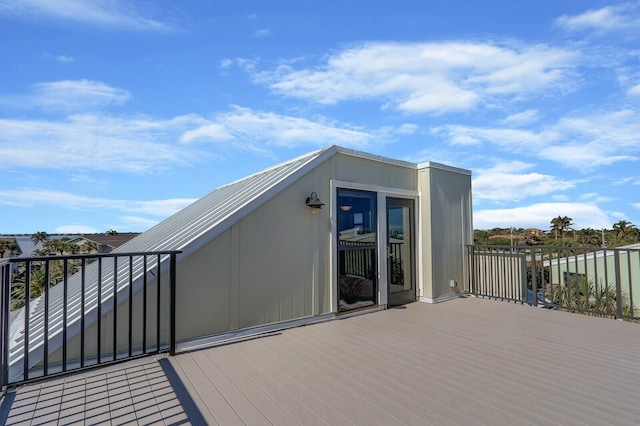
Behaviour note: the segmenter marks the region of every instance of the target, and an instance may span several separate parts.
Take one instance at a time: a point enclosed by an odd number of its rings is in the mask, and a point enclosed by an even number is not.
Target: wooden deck
[[[122,411],[116,416],[90,417],[86,404],[91,400],[92,374],[99,378],[103,373],[86,373],[81,404],[75,404],[79,414],[62,416],[65,392],[45,408],[59,415],[49,415],[47,424],[100,424],[155,424],[342,424],[490,425],[539,424],[640,425],[640,324],[584,316],[496,301],[468,298],[431,305],[418,302],[398,308],[276,332],[240,342],[184,353],[162,360],[150,360],[143,369],[154,372],[145,375],[157,381],[127,387],[129,413]],[[24,402],[51,387],[54,381],[19,388],[10,403],[3,402],[9,424],[35,424],[44,418],[37,403],[30,406]],[[139,415],[135,400],[142,394],[167,402],[166,419],[162,408],[146,417]],[[103,405],[103,411],[110,412],[118,406]],[[69,383],[79,376],[69,376]]]

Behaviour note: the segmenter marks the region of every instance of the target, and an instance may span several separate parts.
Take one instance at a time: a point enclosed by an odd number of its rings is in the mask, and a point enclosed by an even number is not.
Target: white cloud
[[[233,137],[224,126],[216,123],[207,124],[185,132],[180,137],[180,142],[187,143],[195,141],[227,141],[233,139]]]
[[[59,62],[64,63],[70,63],[75,61],[74,57],[66,55],[59,55],[54,58]]]
[[[229,112],[218,114],[212,121],[208,121],[195,128],[183,133],[180,138],[180,142],[187,143],[197,141],[210,141],[215,142],[232,140],[235,145],[240,148],[260,151],[269,147],[291,147],[305,145],[324,146],[334,144],[355,147],[365,147],[375,143],[387,142],[396,129],[384,128],[371,131],[344,124],[340,125],[321,117],[316,117],[312,120],[269,112],[262,112],[236,106]],[[412,127],[400,127],[399,131],[410,131]]]
[[[124,212],[140,213],[158,217],[167,217],[182,209],[197,200],[193,199],[174,199],[145,201],[109,199],[82,196],[66,192],[37,189],[29,189],[7,190],[0,189],[0,204],[14,205],[32,208],[40,207],[44,205],[53,206],[57,209],[88,210],[112,210]]]
[[[614,212],[610,212],[610,216],[615,219],[622,220],[628,220],[628,216],[621,212],[613,211]]]
[[[546,147],[539,152],[539,157],[559,162],[567,166],[589,171],[601,166],[613,164],[622,161],[637,161],[640,157],[640,114],[632,110],[615,111],[596,113],[582,116],[564,117],[554,127],[555,132],[563,136],[561,141],[571,141],[564,143],[560,142]]]
[[[640,157],[640,114],[633,110],[625,109],[616,111],[606,111],[560,118],[556,123],[550,123],[540,130],[530,130],[495,128],[484,128],[454,125],[436,127],[431,129],[431,133],[447,140],[452,145],[476,145],[489,144],[502,149],[504,152],[520,154],[552,161],[585,172],[622,161],[637,161]]]
[[[397,130],[398,135],[399,134],[406,135],[410,135],[414,134],[419,130],[419,126],[411,123],[406,123],[401,125],[400,125]]]
[[[483,143],[488,143],[518,151],[522,149],[534,150],[544,146],[546,141],[553,140],[557,137],[555,134],[547,132],[536,132],[528,130],[513,129],[507,128],[484,128],[456,125],[450,125],[432,128],[430,133],[436,135],[446,138],[453,145],[479,145]]]
[[[254,32],[253,36],[256,38],[263,38],[271,36],[271,30],[264,28],[266,29],[260,29]]]
[[[523,112],[512,114],[508,116],[503,120],[502,119],[502,124],[509,125],[519,126],[533,123],[539,119],[539,114],[537,110],[531,109]]]
[[[595,30],[599,32],[607,32],[623,30],[632,30],[636,31],[640,26],[640,1],[622,3],[617,5],[606,6],[602,8],[589,10],[579,15],[564,15],[556,19],[555,24],[569,31],[583,31]]]
[[[121,105],[130,99],[130,93],[122,89],[111,87],[101,82],[86,80],[65,80],[61,81],[38,83],[31,86],[31,93],[15,97],[0,98],[0,104],[10,105],[16,108],[30,108],[34,107],[53,110],[72,111],[85,111],[89,109],[99,109],[109,105]]]
[[[364,148],[393,141],[399,134],[412,134],[418,127],[409,123],[398,127],[389,126],[371,129],[338,123],[319,116],[311,119],[258,111],[235,106],[227,112],[220,113],[209,119],[195,114],[179,116],[166,120],[149,117],[119,117],[103,114],[73,114],[59,120],[35,119],[0,119],[0,170],[23,168],[54,169],[67,169],[71,163],[75,171],[82,173],[88,170],[106,170],[114,172],[152,173],[178,165],[185,165],[216,154],[195,148],[195,143],[214,142],[267,155],[269,148],[307,146],[326,146],[334,144],[357,148]],[[88,85],[109,102],[124,99],[128,94],[110,90],[102,86]],[[45,90],[50,93],[62,89],[56,86]]]
[[[134,7],[135,3],[124,0],[95,0],[91,1],[77,0],[54,1],[48,0],[4,0],[0,5],[0,14],[17,16],[29,19],[40,19],[44,20],[51,19],[69,20],[104,27],[113,30],[145,30],[164,31],[170,29],[169,25],[154,19],[149,18],[143,15]]]
[[[611,197],[604,196],[597,193],[586,193],[581,195],[580,195],[579,199],[583,201],[587,201],[597,203],[603,203],[610,202],[615,200],[615,198]]]
[[[92,170],[119,171],[135,173],[151,173],[179,164],[186,164],[205,154],[175,144],[179,133],[190,127],[199,125],[203,120],[196,116],[182,116],[169,120],[160,120],[149,118],[121,118],[109,116],[88,114],[71,115],[61,121],[38,120],[0,119],[0,149],[2,159],[0,169],[23,168],[56,169],[67,169],[72,165],[74,171]]]
[[[628,95],[639,96],[640,96],[640,83],[639,83],[634,86],[630,88],[627,92]]]
[[[579,57],[577,52],[544,46],[503,46],[495,44],[464,42],[444,42],[440,43],[369,43],[349,48],[328,57],[324,64],[316,68],[295,70],[291,65],[283,65],[272,71],[265,71],[253,74],[254,82],[268,85],[273,91],[283,95],[305,99],[324,104],[332,104],[347,100],[376,100],[389,107],[408,113],[439,113],[468,110],[494,97],[521,97],[552,89],[565,89],[570,86],[568,69],[575,64]]]
[[[532,196],[542,195],[557,191],[565,190],[574,187],[574,183],[556,178],[552,176],[533,172],[527,173],[524,172],[534,166],[518,161],[504,161],[498,163],[490,169],[474,169],[475,176],[472,182],[474,199],[481,200],[489,200],[497,202],[505,202],[517,201]]]
[[[513,226],[527,228],[532,227],[543,229],[549,229],[551,219],[559,215],[571,217],[576,229],[592,228],[597,229],[609,227],[612,222],[611,218],[596,205],[588,203],[540,203],[527,206],[505,209],[491,209],[474,211],[474,229],[491,229],[497,227]]]

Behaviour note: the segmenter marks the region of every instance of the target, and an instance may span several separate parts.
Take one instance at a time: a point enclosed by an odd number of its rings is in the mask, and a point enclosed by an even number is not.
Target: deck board
[[[276,395],[280,406],[290,405],[310,411],[327,423],[390,424],[640,424],[640,409],[636,401],[640,383],[640,327],[636,324],[547,310],[503,302],[467,298],[434,305],[416,303],[403,307],[284,331],[258,339],[202,350],[214,364],[223,365],[232,360],[234,374],[259,377],[261,394]],[[178,365],[195,352],[171,359]],[[285,410],[297,422],[303,423],[306,418]],[[256,386],[253,382],[243,385],[236,381],[235,386]]]
[[[463,298],[433,305],[420,303],[266,334],[237,342],[179,354],[167,360],[200,415],[188,417],[209,424],[321,424],[522,425],[640,425],[640,324],[631,323],[474,298]],[[80,419],[110,422],[132,419],[141,424],[157,422],[171,423],[172,418],[184,423],[188,415],[162,369],[148,364],[80,378],[50,381],[18,388],[8,418],[11,424],[52,423]]]

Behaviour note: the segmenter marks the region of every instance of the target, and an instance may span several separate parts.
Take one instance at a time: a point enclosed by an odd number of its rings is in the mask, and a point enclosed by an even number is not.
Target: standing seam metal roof
[[[298,172],[304,172],[318,163],[316,160],[332,155],[336,148],[333,147],[316,151],[280,164],[232,183],[218,188],[157,225],[116,249],[114,252],[123,252],[165,250],[185,250],[192,243],[215,229],[214,237],[232,225],[232,221],[220,229],[219,225],[236,215],[244,216],[285,187],[287,179],[294,178]]]

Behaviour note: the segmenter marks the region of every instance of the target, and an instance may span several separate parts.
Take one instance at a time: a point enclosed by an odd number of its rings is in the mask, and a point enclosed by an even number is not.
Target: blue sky
[[[0,233],[143,231],[219,186],[301,154],[335,144],[412,162],[436,161],[473,171],[474,225],[480,229],[515,226],[548,229],[553,216],[571,216],[577,228],[603,228],[623,219],[640,226],[640,1],[607,2],[582,0],[500,1],[339,1],[329,0],[204,2],[200,1],[64,0],[0,0]]]

